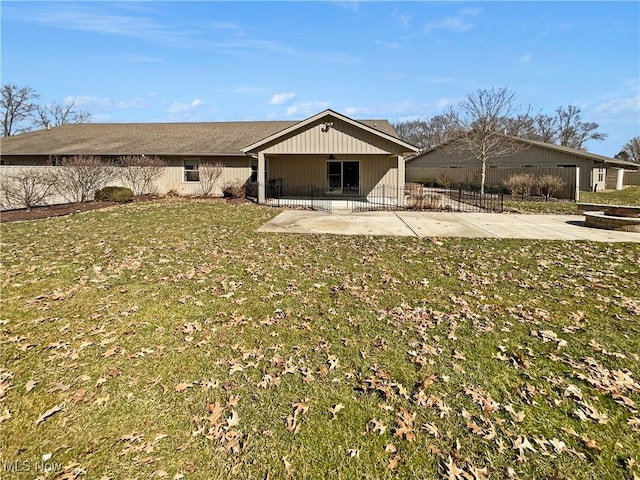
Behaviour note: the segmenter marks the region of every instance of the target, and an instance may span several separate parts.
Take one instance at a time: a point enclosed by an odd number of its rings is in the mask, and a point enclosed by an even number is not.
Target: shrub
[[[203,196],[207,196],[212,193],[213,189],[224,170],[224,165],[220,163],[204,163],[199,166],[199,171],[200,191]]]
[[[116,202],[121,203],[125,203],[133,201],[133,191],[126,187],[111,186],[107,186],[95,192],[95,200],[98,201]]]
[[[155,182],[163,175],[166,166],[166,162],[154,156],[149,157],[144,155],[140,156],[126,156],[119,159],[119,167],[116,168],[117,175],[125,186],[129,186],[135,195],[142,195],[151,193],[155,193]]]
[[[55,187],[56,191],[70,202],[83,202],[88,201],[94,196],[95,191],[103,187],[111,180],[115,178],[115,171],[114,167],[103,162],[99,157],[91,156],[76,156],[63,158],[62,160],[54,159],[53,163],[59,166],[55,173]]]
[[[246,194],[246,190],[244,185],[240,183],[236,182],[231,182],[233,183],[228,183],[224,186],[223,191],[223,196],[226,198],[244,198]]]
[[[440,196],[435,194],[429,194],[413,192],[407,197],[407,207],[411,209],[418,210],[434,210],[440,208]]]
[[[441,174],[442,175],[439,175],[435,182],[435,186],[441,188],[450,188],[451,184],[451,181],[445,176]]]
[[[562,189],[566,183],[561,177],[547,174],[539,177],[536,181],[536,185],[541,195],[544,196],[547,201],[551,198],[552,195],[556,193]]]
[[[431,179],[427,179],[417,182],[423,185],[425,187],[431,187],[435,186],[435,180]]]
[[[46,201],[53,193],[55,178],[51,173],[31,168],[25,168],[24,170],[14,175],[9,175],[2,179],[0,186],[0,191],[6,207],[13,208],[23,208],[28,209],[46,203]]]
[[[504,183],[504,184],[509,190],[513,195],[530,196],[533,187],[535,183],[534,177],[530,174],[516,174],[508,178]]]

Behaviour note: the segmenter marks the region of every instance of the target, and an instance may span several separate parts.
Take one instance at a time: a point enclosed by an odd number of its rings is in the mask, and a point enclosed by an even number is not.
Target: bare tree
[[[515,94],[506,87],[498,89],[479,89],[473,94],[469,94],[460,104],[460,119],[465,131],[454,145],[460,150],[469,154],[481,164],[481,193],[484,193],[487,161],[510,155],[526,147],[525,143],[504,134],[506,125],[505,119],[530,118],[528,110],[522,113],[516,112]],[[516,124],[513,128],[519,128]]]
[[[401,139],[424,150],[432,148],[445,142],[453,138],[461,133],[460,121],[457,113],[451,109],[443,114],[437,115],[425,120],[415,120],[395,123],[393,126]]]
[[[220,163],[204,163],[199,166],[199,172],[200,190],[202,195],[205,196],[211,195],[211,193],[218,180],[221,176],[224,170],[224,166]]]
[[[155,193],[155,182],[164,174],[166,167],[166,162],[157,157],[141,155],[142,156],[125,156],[120,159],[120,166],[116,168],[117,175],[124,184],[130,188],[135,195],[142,195],[151,193]]]
[[[583,149],[584,143],[589,140],[603,140],[608,136],[597,131],[599,124],[592,122],[582,122],[581,117],[581,109],[575,106],[569,105],[566,109],[562,107],[556,108],[556,118],[557,126],[556,135],[558,144],[564,146],[579,149]]]
[[[70,202],[85,202],[92,199],[95,191],[107,185],[107,183],[115,178],[115,174],[114,167],[102,161],[99,157],[93,156],[84,156],[65,157],[61,160],[56,160],[55,164],[60,167],[56,169],[55,178],[55,188],[57,192]]]
[[[640,163],[640,136],[638,136],[633,138],[623,146],[623,150],[614,156],[616,158],[633,162]]]
[[[75,110],[75,101],[70,103],[65,103],[64,105],[54,104],[40,105],[36,106],[34,113],[34,124],[39,127],[46,128],[69,124],[87,123],[91,118],[91,114],[86,111]]]
[[[17,174],[4,176],[0,185],[0,191],[6,207],[29,209],[44,204],[49,197],[53,195],[54,191],[55,177],[49,172],[32,168],[26,168]]]
[[[3,136],[10,136],[28,130],[30,126],[22,126],[23,122],[31,119],[36,106],[33,101],[40,97],[32,87],[24,87],[20,88],[14,85],[7,84],[2,87],[0,104],[2,120]]]

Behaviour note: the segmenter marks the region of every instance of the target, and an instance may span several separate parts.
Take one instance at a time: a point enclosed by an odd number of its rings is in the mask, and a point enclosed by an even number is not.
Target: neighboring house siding
[[[575,166],[580,168],[580,190],[594,190],[594,179],[598,180],[598,168],[594,166],[594,161],[564,152],[551,150],[534,145],[507,156],[487,161],[487,184],[501,183],[501,179],[508,172],[493,171],[507,169],[510,175],[517,173],[517,169],[522,169],[523,173],[541,174],[543,169],[550,168]],[[408,182],[429,179],[436,179],[438,175],[443,174],[453,181],[464,181],[461,176],[471,176],[467,171],[454,172],[455,167],[462,169],[478,169],[478,179],[481,162],[454,148],[441,148],[408,162],[406,166],[406,177]],[[604,188],[604,181],[597,184],[599,189]],[[450,169],[449,173],[441,169]]]

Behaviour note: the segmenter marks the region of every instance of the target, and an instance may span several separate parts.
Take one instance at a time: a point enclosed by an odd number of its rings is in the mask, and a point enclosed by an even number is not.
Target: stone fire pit
[[[640,233],[640,206],[633,206],[601,205],[602,210],[592,211],[584,211],[585,219],[585,225],[589,227],[628,232],[636,232]]]

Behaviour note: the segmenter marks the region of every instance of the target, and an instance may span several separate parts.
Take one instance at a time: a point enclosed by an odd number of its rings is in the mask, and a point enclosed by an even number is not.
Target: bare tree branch
[[[36,107],[33,101],[40,97],[32,87],[24,87],[20,88],[14,85],[7,84],[2,87],[1,92],[0,106],[1,110],[3,136],[10,136],[20,132],[29,130],[29,126],[20,127],[21,123],[31,119],[31,116]]]
[[[34,114],[34,124],[39,127],[46,128],[70,124],[87,123],[91,118],[91,114],[86,111],[75,110],[75,101],[64,105],[54,104],[40,105],[36,107]]]

